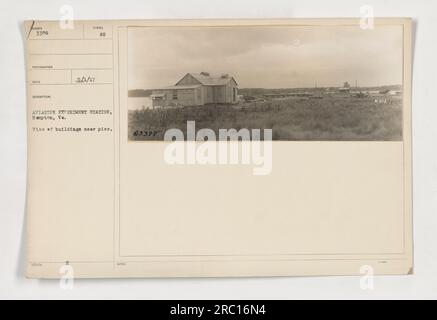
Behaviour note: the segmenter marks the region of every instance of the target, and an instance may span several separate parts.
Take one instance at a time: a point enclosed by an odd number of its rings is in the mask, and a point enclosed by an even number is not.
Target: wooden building
[[[238,90],[238,85],[234,78],[225,73],[219,76],[213,76],[206,72],[199,73],[188,73],[178,81],[175,85],[159,89],[153,90],[151,97],[152,97],[153,107],[182,106],[200,106],[208,104],[232,104],[237,102]]]

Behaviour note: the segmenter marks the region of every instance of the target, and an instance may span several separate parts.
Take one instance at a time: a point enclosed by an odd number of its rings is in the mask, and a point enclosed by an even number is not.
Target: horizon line
[[[250,89],[256,89],[275,90],[296,89],[314,89],[335,88],[343,88],[343,86],[313,86],[311,87],[276,87],[272,88],[264,87],[244,87],[238,88],[239,90]],[[395,86],[399,86],[403,87],[403,84],[385,84],[381,85],[373,85],[359,86],[355,86],[351,85],[349,89],[360,88],[381,87]],[[128,91],[135,90],[164,90],[161,88],[136,88],[132,89],[128,89]]]

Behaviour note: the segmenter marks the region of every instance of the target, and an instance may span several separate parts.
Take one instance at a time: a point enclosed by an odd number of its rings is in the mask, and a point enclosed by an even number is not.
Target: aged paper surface
[[[355,275],[371,270],[376,274],[409,274],[413,267],[411,180],[411,19],[374,19],[374,25],[365,25],[358,19],[129,21],[76,21],[71,25],[54,21],[26,21],[28,110],[28,277],[37,278],[63,277],[67,266],[79,277],[170,277]]]

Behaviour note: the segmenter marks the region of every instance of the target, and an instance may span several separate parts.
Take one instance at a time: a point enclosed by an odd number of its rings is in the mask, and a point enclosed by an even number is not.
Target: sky
[[[356,26],[275,26],[253,27],[242,26],[238,27],[134,27],[128,29],[128,89],[153,89],[173,85],[188,72],[197,73],[204,71],[218,75],[226,73],[234,76],[240,88],[281,88],[314,87],[317,82],[318,87],[342,86],[343,82],[348,81],[354,86],[356,80],[359,86],[373,86],[402,84],[403,35],[401,26],[377,26],[372,30],[364,30]]]

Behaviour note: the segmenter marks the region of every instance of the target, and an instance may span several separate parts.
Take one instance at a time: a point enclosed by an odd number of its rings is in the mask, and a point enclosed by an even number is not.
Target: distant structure
[[[344,81],[343,87],[339,88],[338,90],[341,92],[347,93],[350,92],[351,88],[350,85],[348,81],[346,81],[345,83]]]
[[[238,99],[238,85],[235,79],[231,76],[227,74],[216,76],[211,75],[207,72],[201,72],[199,73],[188,73],[183,77],[174,85],[159,89],[153,90],[151,97],[153,107],[180,106],[200,106],[208,104],[230,104],[237,103]]]

